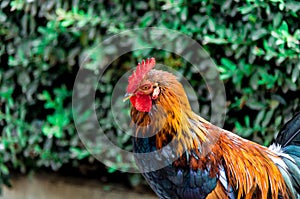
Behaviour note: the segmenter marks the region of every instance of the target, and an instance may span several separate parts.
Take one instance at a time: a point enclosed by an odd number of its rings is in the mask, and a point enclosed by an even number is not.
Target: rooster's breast
[[[189,165],[179,168],[174,165],[172,159],[169,157],[174,157],[175,153],[170,147],[165,147],[160,151],[156,153],[155,141],[150,138],[135,138],[134,145],[134,150],[137,155],[135,157],[137,165],[151,187],[156,193],[160,198],[165,199],[192,199],[196,198],[203,199],[207,197],[207,195],[213,191],[217,185],[217,177],[210,177],[208,170],[195,170],[191,169]],[[145,154],[147,155],[138,155],[140,154]]]

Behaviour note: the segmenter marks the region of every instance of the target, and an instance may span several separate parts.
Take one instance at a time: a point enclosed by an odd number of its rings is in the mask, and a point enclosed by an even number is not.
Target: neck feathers
[[[209,123],[197,115],[192,111],[187,97],[181,84],[175,79],[170,82],[170,78],[167,86],[161,86],[161,92],[158,98],[154,101],[151,109],[149,113],[140,112],[133,107],[131,111],[132,121],[135,131],[137,137],[148,137],[155,136],[156,144],[156,149],[160,149],[168,144],[172,141],[177,144],[177,150],[176,152],[178,156],[182,155],[185,151],[195,149],[201,150],[202,143],[208,140],[209,135],[207,131],[201,123]]]

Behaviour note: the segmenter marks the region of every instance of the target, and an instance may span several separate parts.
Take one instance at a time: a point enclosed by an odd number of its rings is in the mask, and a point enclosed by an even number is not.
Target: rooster
[[[152,58],[141,62],[128,79],[127,91],[125,100],[129,99],[132,105],[130,116],[134,135],[133,139],[134,153],[139,154],[145,154],[161,150],[163,155],[154,157],[150,160],[136,157],[136,162],[150,186],[161,199],[200,199],[204,198],[215,199],[234,198],[257,199],[300,198],[300,112],[288,122],[279,133],[273,145],[268,148],[242,138],[235,134],[213,125],[192,111],[187,97],[182,85],[172,73],[154,69],[156,59]],[[156,168],[158,164],[166,165],[161,168],[151,170],[151,167]],[[176,144],[170,147],[170,143]]]

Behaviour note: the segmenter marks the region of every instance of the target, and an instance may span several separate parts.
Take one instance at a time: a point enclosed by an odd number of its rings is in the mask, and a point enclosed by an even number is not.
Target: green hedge
[[[73,85],[80,64],[87,54],[92,53],[87,71],[93,72],[101,58],[101,48],[94,50],[98,43],[111,36],[127,29],[149,27],[159,27],[172,29],[188,35],[203,45],[218,66],[226,88],[228,110],[225,128],[245,137],[265,145],[269,145],[280,126],[295,112],[299,110],[300,82],[299,78],[300,64],[300,29],[299,25],[300,3],[296,1],[273,0],[265,1],[254,0],[238,1],[229,0],[223,1],[183,1],[131,1],[53,0],[44,1],[32,0],[1,0],[0,5],[0,106],[0,127],[1,131],[0,144],[0,183],[8,184],[9,170],[18,170],[24,172],[45,167],[58,170],[65,165],[72,165],[76,167],[84,162],[99,164],[83,146],[76,132],[72,116],[71,101]],[[110,105],[112,86],[122,74],[144,57],[156,56],[159,61],[173,67],[184,74],[199,95],[200,112],[207,116],[210,111],[209,95],[203,81],[198,81],[199,77],[182,58],[170,53],[148,50],[148,51],[125,54],[109,68],[99,89],[97,102],[102,104],[97,113],[102,122],[104,130],[113,132],[118,135],[118,144],[126,149],[131,147],[129,136],[121,132],[116,125],[111,123]],[[117,162],[122,164],[121,158],[116,155]],[[107,168],[111,173],[115,168]]]

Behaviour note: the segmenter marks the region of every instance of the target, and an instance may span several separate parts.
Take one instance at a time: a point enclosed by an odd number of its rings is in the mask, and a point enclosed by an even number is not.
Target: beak
[[[123,99],[123,102],[127,101],[129,99],[136,94],[130,93],[126,93]]]

